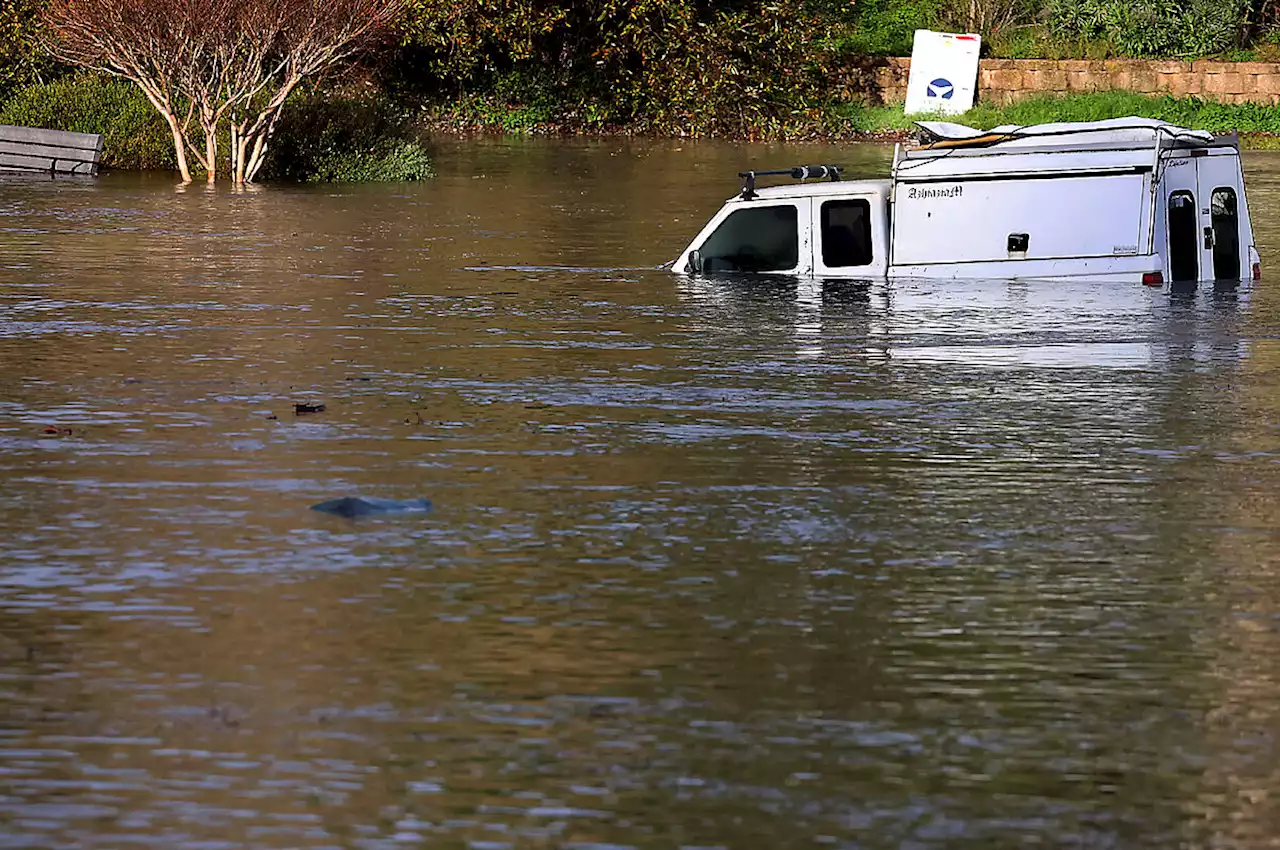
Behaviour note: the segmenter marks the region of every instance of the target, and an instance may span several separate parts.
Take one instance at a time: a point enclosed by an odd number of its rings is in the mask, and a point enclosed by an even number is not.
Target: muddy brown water
[[[836,160],[878,176],[890,151],[630,142],[440,142],[437,180],[420,186],[179,192],[165,176],[108,175],[94,182],[0,181],[0,847],[688,847],[1271,847],[1280,825],[1280,275],[1251,286],[1178,292],[1091,283],[812,284],[682,280],[647,268],[673,257],[734,186],[738,168]],[[1264,263],[1280,272],[1280,155],[1249,154],[1248,183]],[[313,513],[310,504],[347,495],[433,499],[434,514],[355,522]],[[324,413],[296,417],[296,402],[325,403]]]

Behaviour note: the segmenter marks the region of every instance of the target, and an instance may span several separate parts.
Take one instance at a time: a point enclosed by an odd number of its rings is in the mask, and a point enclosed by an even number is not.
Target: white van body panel
[[[1001,178],[1042,176],[1046,174],[1084,174],[1127,171],[1154,168],[1154,150],[1149,146],[1144,149],[1118,149],[1105,147],[1075,148],[1067,150],[1044,148],[1002,152],[994,148],[980,148],[973,151],[957,150],[941,155],[920,156],[921,150],[898,151],[891,174],[895,183],[970,177],[997,177]]]
[[[931,264],[1116,257],[1150,254],[1150,173],[1128,172],[1011,180],[977,179],[899,184],[895,195],[891,261],[895,267]],[[1010,252],[1010,234],[1026,234],[1026,251]]]
[[[970,279],[1024,279],[1063,280],[1075,278],[1101,279],[1124,283],[1141,283],[1144,274],[1158,270],[1159,258],[1146,255],[1127,257],[1112,257],[1003,261],[960,264],[948,263],[892,266],[890,278]]]

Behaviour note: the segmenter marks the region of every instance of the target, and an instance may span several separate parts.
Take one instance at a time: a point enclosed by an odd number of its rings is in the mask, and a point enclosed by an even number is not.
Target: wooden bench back
[[[42,172],[52,175],[96,175],[101,157],[104,138],[98,134],[87,134],[4,125],[0,125],[0,171]]]

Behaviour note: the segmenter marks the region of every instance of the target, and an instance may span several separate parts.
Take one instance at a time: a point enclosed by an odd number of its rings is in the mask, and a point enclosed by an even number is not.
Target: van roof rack
[[[796,180],[817,179],[826,179],[832,182],[839,182],[844,171],[844,167],[832,165],[816,165],[812,166],[800,166],[788,169],[751,171],[739,172],[738,176],[743,179],[743,186],[740,196],[741,200],[752,200],[757,197],[756,188],[756,178],[763,176],[788,176]]]

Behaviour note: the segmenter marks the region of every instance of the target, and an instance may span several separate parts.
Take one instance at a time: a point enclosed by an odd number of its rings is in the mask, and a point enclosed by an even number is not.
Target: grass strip
[[[1236,131],[1247,137],[1252,147],[1280,147],[1280,107],[1257,103],[1224,104],[1192,97],[1153,96],[1127,92],[1100,92],[1060,96],[1036,97],[1005,106],[982,103],[960,116],[945,116],[946,120],[986,129],[1005,124],[1027,125],[1057,122],[1085,122],[1127,117],[1140,117],[1162,120],[1186,128],[1222,133]],[[853,104],[835,107],[837,122],[853,133],[883,135],[910,131],[915,120],[927,120],[930,116],[905,116],[901,105],[871,107]],[[1270,143],[1266,137],[1277,137]]]

